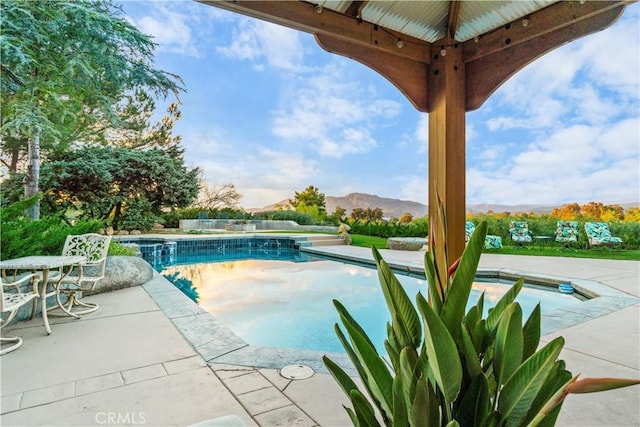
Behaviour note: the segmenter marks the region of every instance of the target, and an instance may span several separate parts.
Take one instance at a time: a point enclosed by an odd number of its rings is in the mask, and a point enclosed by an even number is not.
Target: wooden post
[[[449,266],[461,255],[465,247],[465,221],[466,203],[465,180],[465,66],[462,60],[462,48],[449,38],[433,44],[443,48],[433,48],[433,56],[428,78],[429,104],[429,218],[433,225],[432,230],[440,230],[442,226],[438,209],[437,197],[441,199],[446,217],[446,258]],[[436,256],[443,260],[445,248],[442,236],[436,235]],[[446,275],[446,270],[442,273]]]

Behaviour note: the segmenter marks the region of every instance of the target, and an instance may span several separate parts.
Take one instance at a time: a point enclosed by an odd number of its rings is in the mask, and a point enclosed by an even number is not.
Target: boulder
[[[417,251],[421,250],[426,249],[428,242],[426,238],[413,237],[392,237],[387,240],[387,248],[393,250]]]
[[[145,283],[152,279],[153,275],[153,269],[149,263],[141,258],[133,256],[108,256],[106,262],[105,277],[100,281],[92,291],[83,293],[87,295],[99,293],[140,285]]]

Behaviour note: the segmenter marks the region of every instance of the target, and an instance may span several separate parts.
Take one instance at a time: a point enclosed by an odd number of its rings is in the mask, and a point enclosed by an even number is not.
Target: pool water
[[[375,269],[311,256],[294,251],[287,255],[278,250],[273,259],[249,259],[241,254],[235,259],[209,259],[200,255],[194,263],[187,256],[179,257],[177,265],[165,267],[161,273],[177,285],[203,308],[250,345],[295,348],[328,352],[344,352],[335,334],[334,325],[339,319],[331,300],[338,299],[367,332],[379,351],[383,351],[386,334],[386,324],[390,319]],[[540,300],[543,313],[578,302],[577,298],[557,292],[524,287],[518,298],[526,318]],[[485,306],[494,305],[509,288],[509,284],[480,282],[475,284],[470,301],[475,304],[481,292],[485,291]],[[396,274],[412,301],[419,290],[426,296],[427,285],[424,278]]]

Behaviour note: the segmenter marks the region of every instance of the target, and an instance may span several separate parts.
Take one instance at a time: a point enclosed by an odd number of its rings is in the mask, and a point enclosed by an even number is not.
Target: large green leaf
[[[482,368],[480,362],[478,350],[475,347],[465,324],[462,324],[461,341],[460,349],[463,355],[468,376],[470,377],[474,377],[482,372]]]
[[[480,426],[483,427],[497,427],[501,426],[501,419],[500,414],[496,411],[493,412],[488,415],[482,422]]]
[[[354,407],[355,414],[358,422],[357,427],[380,427],[380,424],[376,418],[373,409],[370,404],[368,400],[357,390],[353,390],[350,395],[351,401]]]
[[[486,326],[488,331],[492,334],[495,332],[495,328],[502,314],[509,304],[513,302],[521,290],[525,280],[521,278],[515,282],[512,286],[503,296],[493,308],[489,310],[489,314],[486,320]]]
[[[567,387],[578,379],[577,375],[567,381],[549,398],[547,400],[543,407],[536,412],[528,414],[527,418],[531,418],[531,421],[526,425],[529,427],[533,427],[541,425],[554,425],[549,423],[553,418],[554,411],[557,414],[558,409],[564,400],[567,394]]]
[[[466,390],[464,395],[460,401],[455,418],[464,426],[479,426],[488,415],[491,407],[490,397],[486,377],[481,373],[474,377],[470,385]]]
[[[434,376],[435,380],[445,399],[447,405],[454,401],[460,390],[462,379],[462,368],[456,345],[453,338],[442,321],[428,304],[419,304],[419,309],[424,317],[425,339],[425,346],[430,368]]]
[[[405,399],[404,388],[404,379],[402,375],[396,375],[393,381],[393,412],[392,427],[405,427],[409,425],[409,410],[407,407],[407,403]]]
[[[424,259],[425,273],[427,281],[429,300],[435,312],[439,314],[442,309],[444,294],[444,290],[440,287],[436,269],[433,258],[433,254],[429,251],[425,253]]]
[[[365,374],[365,372],[360,361],[348,340],[344,335],[338,324],[334,324],[334,330],[345,351],[358,373],[362,379]]]
[[[372,396],[379,404],[385,418],[392,419],[392,387],[393,379],[385,362],[379,355],[371,343],[371,341],[363,335],[362,330],[352,318],[346,318],[340,311],[340,316],[348,335],[355,353],[364,371],[365,375],[361,376],[363,381],[368,385],[368,389]]]
[[[350,314],[348,311],[340,301],[334,299],[333,302],[334,306],[339,314],[341,318],[347,319],[347,320],[353,327],[359,331],[362,336],[366,339],[371,346],[375,348],[374,344],[372,342],[369,338],[365,331],[360,326],[357,322]],[[344,325],[344,320],[343,323]]]
[[[456,340],[459,335],[460,331],[460,324],[465,313],[466,306],[469,299],[471,288],[474,281],[484,242],[487,230],[487,223],[484,221],[477,226],[464,251],[457,269],[454,274],[452,283],[446,294],[446,295],[440,316],[450,333]]]
[[[356,369],[360,378],[361,378],[367,391],[372,398],[375,404],[380,411],[383,412],[383,408],[380,402],[373,393],[372,390],[371,382],[367,380],[367,372],[363,366],[363,362],[353,348],[348,340],[342,332],[338,324],[335,324],[335,332],[350,360]]]
[[[342,368],[330,359],[325,355],[322,358],[324,364],[327,368],[329,372],[336,381],[347,396],[350,396],[352,390],[356,389],[357,391],[358,388],[354,381],[351,378]]]
[[[359,427],[359,425],[356,414],[355,413],[352,409],[344,405],[342,405],[343,407],[346,411],[354,427]]]
[[[494,367],[494,371],[498,385],[503,385],[520,366],[523,359],[523,342],[522,319],[522,311],[519,303],[511,303],[504,312],[498,324],[495,340]]]
[[[410,413],[411,406],[415,398],[415,393],[416,385],[421,374],[421,373],[418,369],[418,356],[415,349],[411,347],[405,347],[400,354],[400,369],[396,372],[396,376],[402,377],[403,381],[403,387],[402,391],[404,395],[405,404],[407,405],[407,413]]]
[[[374,247],[372,247],[373,256],[377,266],[379,280],[381,285],[384,297],[393,319],[397,314],[398,324],[395,328],[401,328],[402,332],[398,334],[400,348],[411,345],[416,348],[419,346],[422,338],[422,329],[420,323],[420,319],[416,310],[410,299],[407,295],[403,287],[386,262],[382,258],[378,250]],[[410,342],[404,342],[407,338]]]
[[[564,340],[561,336],[550,342],[526,360],[510,378],[501,390],[497,408],[507,426],[517,426],[521,424],[531,407],[534,400],[553,368],[557,358],[561,351],[564,344]]]
[[[387,352],[387,355],[391,362],[393,369],[396,370],[398,369],[400,365],[400,361],[399,360],[400,355],[401,354],[397,353],[396,346],[394,346],[388,341],[390,340],[385,340],[384,343],[385,348]]]
[[[540,304],[538,303],[525,323],[523,330],[523,359],[526,359],[534,353],[538,347],[541,334],[541,313]]]
[[[414,427],[434,427],[440,425],[440,410],[435,393],[425,376],[421,376],[416,385],[416,392],[410,416],[411,426]]]
[[[469,309],[463,320],[463,322],[471,338],[477,353],[484,353],[484,343],[486,335],[485,321],[482,317],[483,313],[484,298],[485,294],[482,292],[476,304]]]
[[[542,387],[534,400],[524,421],[526,423],[531,422],[541,411],[553,397],[559,389],[566,385],[572,378],[571,373],[566,370],[566,363],[562,360],[557,360]],[[558,405],[541,419],[541,425],[554,425],[556,419],[559,413],[562,403],[561,401]]]
[[[390,342],[395,344],[396,349],[400,350],[405,347],[417,348],[417,344],[415,346],[411,337],[407,335],[408,331],[401,316],[396,312],[392,317],[391,330],[394,340]],[[420,342],[422,339],[420,336]]]

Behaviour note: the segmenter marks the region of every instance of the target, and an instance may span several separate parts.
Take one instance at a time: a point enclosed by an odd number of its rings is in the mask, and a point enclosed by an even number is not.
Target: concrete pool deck
[[[24,337],[23,347],[0,358],[2,397],[0,423],[4,426],[41,425],[189,425],[200,421],[231,414],[239,416],[247,425],[274,426],[342,426],[351,424],[341,405],[347,403],[342,392],[328,374],[318,373],[307,379],[289,380],[280,376],[279,369],[244,366],[230,356],[236,347],[248,348],[245,343],[235,341],[234,335],[180,293],[176,293],[160,275],[143,286],[87,297],[101,305],[100,310],[79,320],[52,318],[53,334],[45,336],[40,317],[8,328],[7,335]],[[545,342],[561,334],[567,340],[562,355],[570,371],[589,377],[614,377],[637,378],[640,374],[640,262],[483,254],[479,268],[522,271],[599,283],[614,291],[624,304],[609,313],[594,312],[592,317],[572,326],[544,335]],[[568,396],[557,424],[564,426],[640,426],[640,385],[635,387],[588,395]],[[381,251],[387,262],[422,266],[423,252]],[[345,246],[327,246],[320,249],[328,254],[371,259],[370,249]],[[203,324],[222,339],[214,340],[200,332]],[[301,362],[306,363],[304,352],[299,352]],[[276,359],[281,355],[274,349],[272,356]]]

